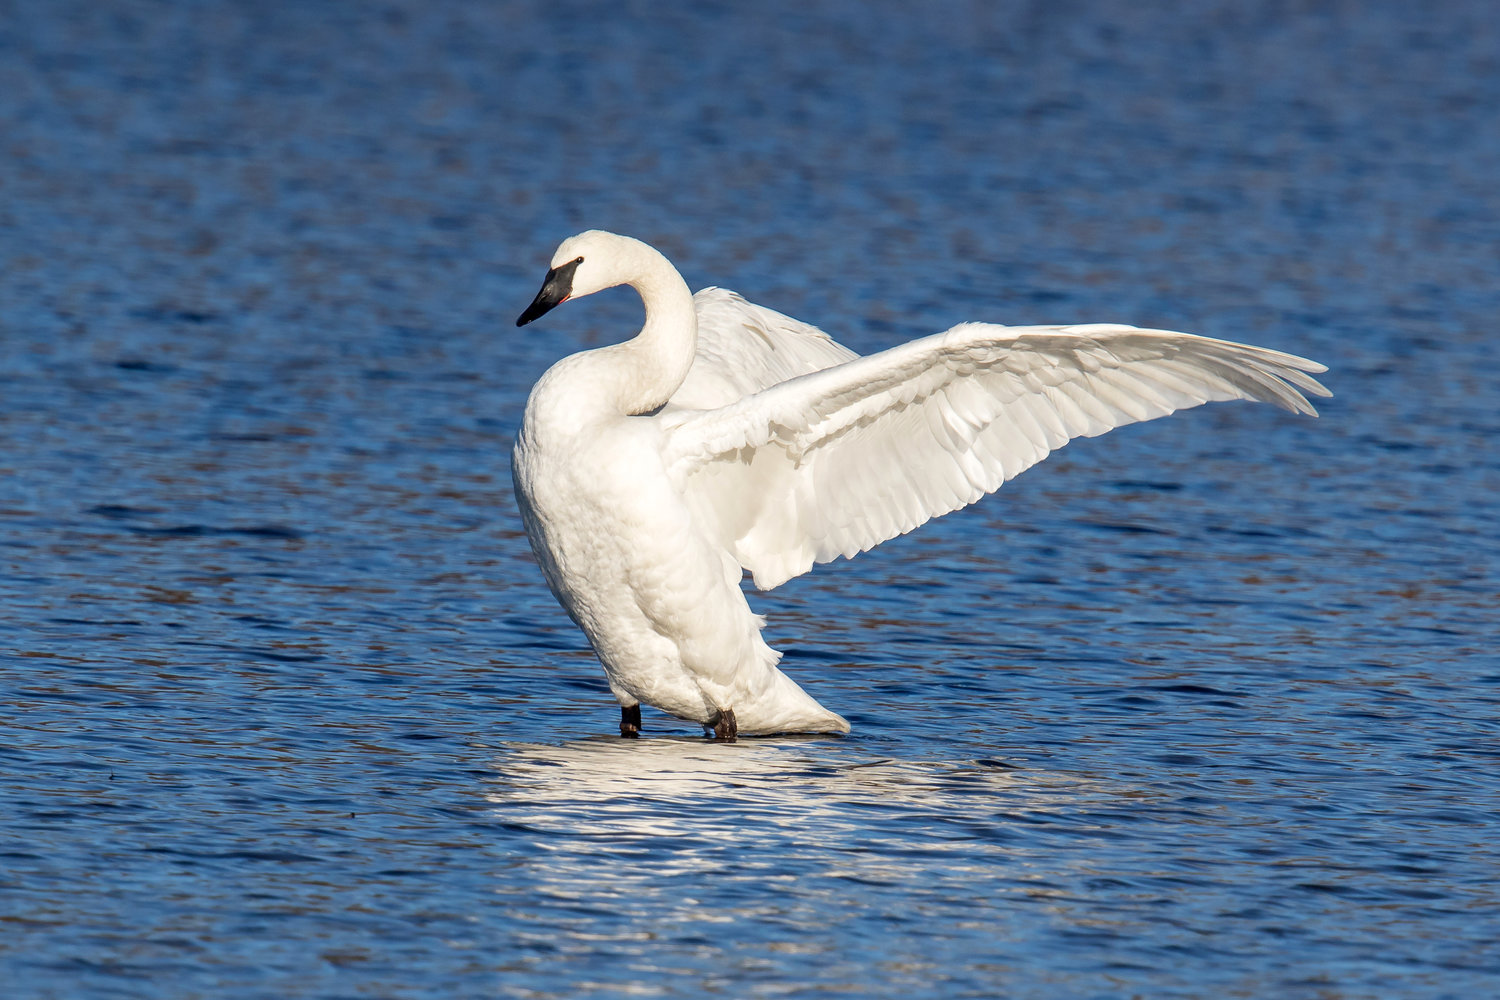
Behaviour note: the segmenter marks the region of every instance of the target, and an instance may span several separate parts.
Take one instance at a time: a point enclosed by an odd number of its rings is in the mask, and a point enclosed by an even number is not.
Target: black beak
[[[542,316],[570,297],[574,273],[584,258],[580,257],[572,261],[549,270],[542,286],[536,297],[516,321],[517,326],[523,326]]]

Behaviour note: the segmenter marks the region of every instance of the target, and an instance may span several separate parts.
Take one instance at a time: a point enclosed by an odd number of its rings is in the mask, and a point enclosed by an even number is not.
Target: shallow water
[[[1500,674],[1496,316],[1500,302],[1500,32],[1486,4],[1369,4],[1347,11],[1204,4],[1162,13],[1112,4],[893,6],[833,3],[598,9],[588,5],[58,3],[15,4],[0,27],[0,531],[4,605],[0,620],[0,970],[20,997],[344,997],[805,995],[1475,997],[1499,992]],[[1124,321],[1248,340],[1323,360],[1335,395],[1315,422],[1259,406],[1216,406],[1074,444],[979,506],[753,599],[794,677],[855,726],[851,736],[702,743],[693,727],[647,712],[648,739],[624,743],[598,665],[541,583],[515,519],[506,455],[528,387],[554,358],[628,333],[640,310],[626,293],[600,295],[515,331],[557,240],[588,226],[633,233],[665,249],[694,285],[725,284],[868,351],[966,319]]]

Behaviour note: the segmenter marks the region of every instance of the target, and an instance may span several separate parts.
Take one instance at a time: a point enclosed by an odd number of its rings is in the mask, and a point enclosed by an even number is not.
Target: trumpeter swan
[[[1254,399],[1315,416],[1304,394],[1330,395],[1311,375],[1325,367],[1286,353],[1180,333],[1112,325],[1010,327],[972,322],[868,356],[858,356],[812,327],[714,287],[693,294],[667,258],[639,240],[590,230],[560,244],[541,290],[516,323],[526,325],[568,299],[628,283],[645,301],[645,325],[632,340],[564,357],[541,377],[530,394],[512,458],[515,490],[532,548],[553,593],[592,644],[620,706],[622,735],[639,733],[641,701],[712,730],[717,738],[784,732],[848,732],[847,720],[824,708],[781,671],[741,588],[743,568],[766,590],[838,556],[849,557],[977,500],[1071,440],[1211,401]]]

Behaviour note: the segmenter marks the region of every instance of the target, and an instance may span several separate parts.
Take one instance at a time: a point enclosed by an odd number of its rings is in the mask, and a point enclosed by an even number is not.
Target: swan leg
[[[640,705],[637,703],[629,706],[621,705],[620,736],[628,738],[635,738],[639,736],[641,725],[641,716]]]
[[[734,713],[730,707],[720,711],[713,723],[712,731],[715,741],[724,742],[735,742],[737,738],[737,725]]]

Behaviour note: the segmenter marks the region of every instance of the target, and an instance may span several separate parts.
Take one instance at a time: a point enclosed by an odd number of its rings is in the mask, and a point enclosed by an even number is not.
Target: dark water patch
[[[244,443],[263,443],[279,441],[295,435],[283,435],[255,432],[238,433],[216,432],[209,435],[211,441],[233,444]]]
[[[1114,488],[1128,491],[1177,492],[1183,490],[1183,484],[1176,482],[1161,482],[1145,480],[1118,480],[1111,484]]]
[[[215,313],[185,308],[158,305],[129,311],[128,315],[132,318],[154,323],[199,325],[219,321],[222,317]]]
[[[280,525],[259,525],[224,527],[195,524],[182,524],[162,527],[138,525],[130,526],[129,530],[140,535],[157,538],[200,538],[212,536],[235,536],[283,540],[301,540],[304,536],[300,530]]]
[[[105,504],[88,508],[85,512],[110,519],[127,519],[147,517],[162,513],[161,509],[149,509],[132,507],[124,505]]]
[[[157,362],[141,359],[122,359],[114,363],[115,367],[122,370],[155,374],[174,374],[180,369],[176,366],[168,363]]]

